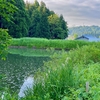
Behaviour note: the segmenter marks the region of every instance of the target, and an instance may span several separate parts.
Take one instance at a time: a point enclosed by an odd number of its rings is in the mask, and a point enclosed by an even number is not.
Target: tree
[[[39,37],[48,38],[50,38],[49,27],[48,16],[46,12],[47,8],[46,10],[46,6],[44,2],[41,2],[41,6],[39,7],[39,11],[41,15],[40,20],[40,27],[41,33]]]
[[[10,44],[11,38],[9,34],[8,36],[8,30],[0,28],[0,58],[5,59],[6,55],[7,55],[7,51],[8,47]]]
[[[14,5],[9,2],[6,1],[8,0],[0,0],[0,58],[5,59],[5,57],[7,53],[7,49],[10,43],[11,37],[9,35],[7,30],[2,28],[4,27],[2,21],[3,20],[9,22],[11,22],[12,16],[12,15],[17,9]],[[12,0],[11,0],[12,2],[14,1]]]
[[[51,15],[48,17],[48,19],[50,30],[50,35],[52,39],[59,38],[60,38],[60,34],[62,30],[61,31],[60,23],[59,16],[55,14]]]
[[[52,38],[56,38],[57,36],[56,29],[59,25],[59,17],[55,14],[53,14],[49,16],[48,19],[50,30],[50,37]]]
[[[38,37],[40,34],[40,14],[38,10],[35,10],[33,16],[31,25],[29,29],[29,37]]]
[[[6,0],[0,0],[0,28],[3,28],[4,27],[2,21],[2,20],[5,21],[10,22],[11,21],[10,18],[11,20],[13,13],[16,12],[14,11],[18,9],[12,4]],[[11,0],[11,2],[15,2],[12,0]]]
[[[40,6],[38,1],[36,0],[34,1],[34,5],[33,5],[35,8],[36,9]]]
[[[67,22],[64,20],[63,15],[60,15],[60,21],[61,27],[63,30],[63,37],[61,38],[65,38],[68,37],[68,31]]]
[[[38,37],[49,38],[50,37],[49,34],[49,28],[48,17],[47,19],[48,16],[46,12],[47,11],[46,6],[44,2],[41,2],[39,6],[39,3],[36,1],[38,0],[35,0],[34,4],[30,7],[33,8],[34,8],[32,12],[31,10],[32,14],[31,12],[32,16],[31,14],[32,18],[31,17],[32,21],[31,25],[29,29],[29,36],[32,37]],[[30,9],[29,10],[30,12]]]
[[[32,4],[27,3],[27,6],[26,7],[29,13],[30,18],[31,20],[31,24],[29,30],[29,36],[32,37],[36,37],[49,38],[47,39],[53,38],[53,39],[55,38],[62,39],[68,36],[68,32],[67,21],[66,23],[62,15],[60,17],[56,14],[54,13],[56,12],[51,11],[47,8],[45,3],[42,1],[41,1],[40,5],[37,0],[34,0],[36,1]]]
[[[68,30],[67,25],[64,19],[63,20],[63,16],[60,16],[60,18],[57,14],[53,14],[49,16],[48,19],[50,28],[50,32],[51,38],[62,39],[66,38],[68,35]]]
[[[35,38],[38,34],[39,28],[40,18],[40,14],[38,10],[37,10],[40,5],[39,4],[37,0],[35,0],[33,4],[32,4],[28,2],[26,2],[26,8],[28,12],[29,16],[29,18],[31,21],[29,27],[28,36],[31,37],[35,36]],[[37,30],[37,28],[38,28],[38,29]]]
[[[6,0],[8,1],[18,8],[18,9],[14,14],[13,12],[13,16],[11,17],[13,17],[12,21],[8,23],[7,20],[5,23],[4,21],[4,26],[6,29],[7,27],[9,31],[9,35],[10,35],[15,38],[23,37],[28,36],[28,31],[30,22],[27,11],[26,12],[24,1],[22,0],[14,0],[14,2],[10,1],[12,0]]]
[[[91,26],[81,26],[69,28],[69,34],[72,34],[77,33],[78,37],[79,36],[86,34],[90,34],[94,36],[99,37],[100,33],[100,27],[98,26],[93,26],[95,25]]]

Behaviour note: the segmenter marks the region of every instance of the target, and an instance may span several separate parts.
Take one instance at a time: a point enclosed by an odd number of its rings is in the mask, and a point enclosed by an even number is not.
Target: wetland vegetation
[[[85,45],[79,46],[76,44],[77,46],[73,49],[67,52],[64,50],[57,51],[48,50],[47,54],[51,51],[51,55],[45,56],[41,55],[42,52],[34,52],[34,48],[27,48],[23,55],[22,52],[26,49],[20,48],[11,48],[9,49],[10,55],[9,53],[6,61],[1,61],[0,63],[2,67],[0,69],[3,71],[0,71],[6,75],[7,76],[3,79],[6,79],[6,86],[10,86],[13,88],[17,87],[17,89],[16,93],[11,96],[10,92],[4,91],[8,93],[7,99],[8,98],[11,100],[17,100],[18,98],[18,92],[20,88],[24,81],[24,78],[29,75],[32,74],[34,75],[34,82],[33,91],[27,91],[26,96],[20,99],[25,100],[51,100],[49,99],[56,100],[75,100],[79,99],[98,100],[100,99],[100,66],[100,47],[99,42],[95,43],[89,43],[89,45]],[[86,84],[88,83],[88,88],[87,90]],[[33,53],[29,51],[33,49]],[[31,57],[29,52],[30,53],[32,53]],[[5,90],[4,88],[3,91]]]

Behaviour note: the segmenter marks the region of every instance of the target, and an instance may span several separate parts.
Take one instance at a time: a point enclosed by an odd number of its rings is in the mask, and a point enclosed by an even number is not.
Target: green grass
[[[50,61],[46,62],[45,63],[42,69],[40,69],[36,72],[34,76],[35,80],[34,87],[33,91],[28,91],[28,93],[25,98],[21,99],[24,100],[84,100],[100,100],[100,42],[95,43],[95,42],[76,41],[58,40],[37,39],[31,38],[31,43],[29,38],[24,38],[17,40],[16,38],[13,43],[14,47],[15,45],[15,44],[19,46],[24,46],[40,48],[48,48],[52,47],[62,49],[72,49],[68,52],[62,51],[58,53],[54,53]],[[86,82],[89,82],[89,87],[88,92],[86,92]],[[15,100],[17,99],[12,99]],[[18,43],[19,41],[19,45]]]
[[[49,48],[62,49],[71,50],[69,49],[77,48],[77,46],[81,47],[85,45],[91,45],[92,43],[93,42],[83,41],[69,40],[53,39],[55,40],[51,39],[37,38],[30,38],[26,37],[28,38],[22,38],[14,39],[16,38],[12,39],[11,47],[12,46],[24,46],[38,48]]]
[[[100,50],[98,46],[97,45],[93,45],[91,46],[84,46],[73,51],[74,50],[72,50],[68,52],[63,51],[59,53],[55,53],[52,57],[52,59],[51,61],[45,62],[44,66],[42,69],[42,70],[37,71],[37,72],[34,77],[35,79],[34,91],[28,91],[26,97],[21,99],[22,100],[83,100],[81,99],[88,100],[99,100],[100,98]],[[86,92],[86,82],[89,82],[89,87],[88,92]],[[17,97],[17,95],[12,97]],[[17,99],[12,99],[15,100]]]
[[[37,72],[36,77],[35,75],[36,82],[34,88],[34,93],[32,96],[28,95],[26,96],[25,100],[32,100],[32,99],[37,100],[82,100],[80,99],[89,100],[99,100],[100,98],[100,49],[96,46],[85,46],[81,48],[77,48],[77,49],[73,51],[69,51],[68,53],[62,51],[62,53],[58,54],[54,54],[51,61],[45,63],[44,67],[43,67],[42,71]],[[86,92],[86,82],[89,82],[89,88],[88,92]],[[31,99],[29,99],[30,97]]]
[[[84,46],[73,51],[74,50],[72,50],[68,52],[63,51],[58,54],[59,53],[55,53],[52,57],[50,61],[46,62],[45,63],[41,71],[40,68],[35,74],[34,76],[35,80],[33,91],[28,91],[25,98],[20,99],[23,100],[83,100],[81,99],[88,100],[99,100],[100,98],[100,50],[98,46],[97,45],[93,45],[91,46]],[[86,91],[86,82],[90,83],[89,84],[89,88],[87,93]],[[18,97],[16,96],[18,95],[14,96],[12,97],[14,98]],[[15,100],[17,99],[12,99]]]

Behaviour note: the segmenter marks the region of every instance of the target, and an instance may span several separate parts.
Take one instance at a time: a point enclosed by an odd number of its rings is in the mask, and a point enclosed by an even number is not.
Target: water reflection
[[[30,76],[29,77],[25,79],[23,84],[20,89],[20,93],[19,91],[18,95],[20,98],[22,97],[25,97],[25,92],[29,90],[32,90],[33,88],[34,82],[34,78]]]
[[[9,85],[9,88],[14,91],[16,91],[17,88],[18,90],[18,92],[24,82],[25,77],[26,77],[34,73],[39,67],[43,66],[43,61],[46,61],[50,58],[46,57],[29,57],[12,54],[9,54],[6,60],[7,61],[4,61],[0,60],[0,74],[4,74],[6,76],[3,80],[3,87],[5,87]]]

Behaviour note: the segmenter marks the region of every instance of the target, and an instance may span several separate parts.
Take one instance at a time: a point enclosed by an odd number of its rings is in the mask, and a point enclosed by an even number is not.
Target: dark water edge
[[[1,85],[4,87],[9,87],[11,91],[19,91],[19,90],[23,83],[25,78],[31,75],[35,75],[34,74],[37,70],[39,68],[43,66],[43,62],[46,61],[47,61],[51,58],[47,57],[30,57],[24,56],[13,54],[8,54],[7,59],[5,61],[1,60],[0,61],[0,75],[5,75],[5,76],[2,81],[3,84]]]

